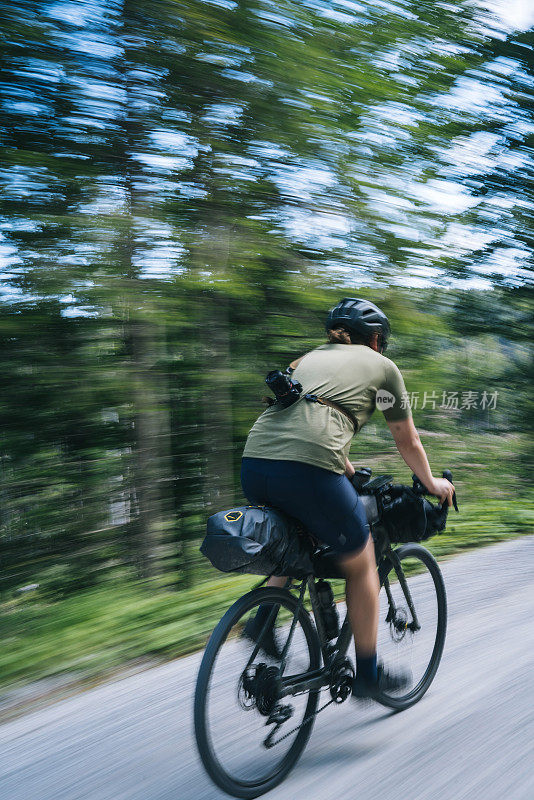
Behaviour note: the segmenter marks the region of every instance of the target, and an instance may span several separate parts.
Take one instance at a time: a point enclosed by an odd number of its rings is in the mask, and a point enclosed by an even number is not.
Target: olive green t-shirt
[[[324,397],[349,410],[357,421],[359,430],[378,406],[388,421],[402,420],[411,416],[410,405],[402,401],[406,391],[401,373],[392,361],[365,345],[325,344],[304,355],[291,377],[303,386],[302,395],[309,393]],[[285,409],[278,404],[268,407],[255,422],[248,437],[242,456],[279,460],[294,460],[318,466],[337,473],[344,473],[354,429],[348,418],[334,408],[305,400],[303,396],[297,402]]]

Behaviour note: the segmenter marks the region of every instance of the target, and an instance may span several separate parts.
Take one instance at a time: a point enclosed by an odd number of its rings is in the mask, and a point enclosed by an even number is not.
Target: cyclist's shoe
[[[260,650],[264,652],[268,657],[274,660],[281,661],[282,657],[282,650],[277,641],[273,625],[267,627],[264,633],[261,641]],[[256,618],[252,617],[247,622],[242,632],[242,636],[257,644],[259,637],[264,626],[264,622],[258,622]]]
[[[359,699],[375,699],[382,693],[390,693],[399,691],[408,687],[412,680],[412,674],[408,671],[390,672],[380,662],[377,667],[377,671],[378,677],[375,683],[369,681],[361,677],[356,676],[353,681],[352,690],[352,697]]]

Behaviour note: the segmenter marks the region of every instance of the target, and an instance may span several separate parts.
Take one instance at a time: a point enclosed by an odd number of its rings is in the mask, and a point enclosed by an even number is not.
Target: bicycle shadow
[[[304,765],[309,769],[322,769],[336,763],[346,763],[348,759],[371,757],[384,748],[380,736],[370,741],[364,737],[358,736],[360,732],[370,728],[375,728],[398,713],[389,709],[383,709],[369,718],[357,719],[358,708],[352,703],[353,708],[342,718],[333,716],[327,721],[335,725],[335,735],[331,735],[330,724],[327,735],[321,735],[321,729],[320,724],[315,727],[308,745],[299,762],[300,766]]]

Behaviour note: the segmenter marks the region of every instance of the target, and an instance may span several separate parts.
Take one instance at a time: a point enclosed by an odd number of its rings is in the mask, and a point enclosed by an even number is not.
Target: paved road
[[[395,716],[378,706],[361,707],[352,702],[325,711],[318,719],[306,752],[284,784],[265,796],[271,800],[376,800],[534,800],[534,590],[534,537],[526,537],[458,557],[442,565],[449,595],[449,632],[442,664],[431,690],[417,706]],[[203,772],[194,747],[191,726],[191,698],[200,656],[192,656],[80,694],[0,727],[0,798],[7,800],[217,800],[225,796],[211,784]]]

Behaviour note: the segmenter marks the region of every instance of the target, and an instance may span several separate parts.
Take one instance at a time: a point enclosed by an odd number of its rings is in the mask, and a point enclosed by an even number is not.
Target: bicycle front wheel
[[[442,574],[434,557],[421,545],[412,542],[393,551],[391,557],[387,557],[378,565],[381,584],[378,641],[378,655],[388,669],[409,672],[411,679],[407,688],[395,693],[383,693],[377,698],[380,703],[396,710],[402,710],[418,702],[429,688],[436,674],[444,648],[447,620],[446,594]]]
[[[272,588],[254,590],[240,598],[227,612],[216,627],[209,641],[200,666],[195,694],[194,713],[195,735],[200,756],[206,770],[215,784],[229,794],[241,798],[254,798],[268,791],[281,782],[299,758],[311,733],[320,691],[307,691],[295,696],[279,698],[277,690],[280,662],[249,637],[244,627],[254,619],[260,605],[270,613],[276,645],[282,649],[288,639],[297,607],[297,600],[288,590]],[[320,666],[320,648],[317,634],[307,612],[302,608],[293,628],[283,676],[302,674]],[[277,729],[271,719],[281,705],[290,716]],[[271,733],[271,741],[265,743]]]

